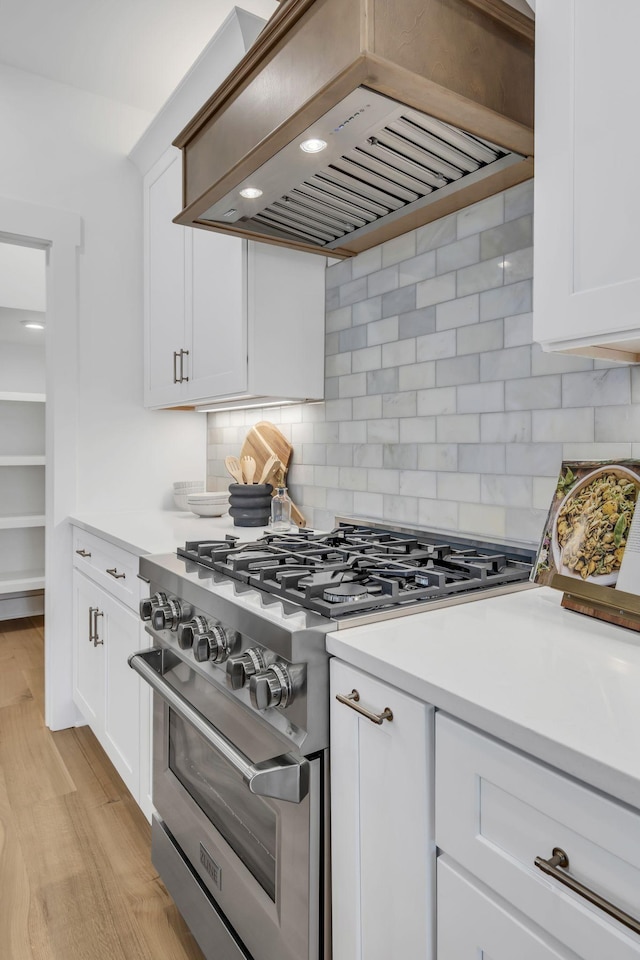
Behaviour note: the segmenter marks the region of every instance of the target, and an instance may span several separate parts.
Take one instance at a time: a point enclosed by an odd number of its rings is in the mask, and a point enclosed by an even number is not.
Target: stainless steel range
[[[153,640],[153,648],[130,657],[130,664],[154,689],[153,861],[208,960],[329,960],[328,666],[326,632],[524,587],[534,558],[532,550],[340,519],[332,533],[269,534],[256,542],[242,543],[232,536],[220,541],[189,542],[175,555],[141,557],[139,574],[150,583],[150,597],[141,603],[141,615]]]

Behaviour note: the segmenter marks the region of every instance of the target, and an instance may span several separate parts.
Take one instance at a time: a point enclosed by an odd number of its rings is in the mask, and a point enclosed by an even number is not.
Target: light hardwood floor
[[[202,960],[202,955],[150,862],[150,827],[87,726],[52,733],[43,724],[43,624],[41,618],[0,622],[0,960]]]

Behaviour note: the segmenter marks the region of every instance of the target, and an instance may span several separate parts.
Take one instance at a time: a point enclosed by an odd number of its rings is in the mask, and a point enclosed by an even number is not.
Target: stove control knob
[[[250,682],[250,695],[253,706],[259,710],[265,710],[269,708],[278,706],[285,707],[291,703],[293,691],[291,679],[287,670],[282,664],[274,663],[270,668],[259,674],[251,677]]]
[[[166,596],[162,593],[157,593],[151,597],[140,600],[139,608],[140,616],[143,621],[147,621],[151,620],[154,612],[158,607],[166,603]]]
[[[260,649],[256,648],[250,648],[242,654],[238,656],[228,658],[227,663],[227,683],[232,689],[237,690],[245,686],[249,678],[265,669],[266,665],[264,655]]]
[[[204,618],[194,617],[193,619],[179,625],[177,631],[177,639],[179,647],[184,650],[190,649],[193,646],[195,638],[200,631],[198,621]]]
[[[182,602],[177,599],[166,599],[152,612],[152,623],[155,630],[169,629],[175,631],[180,623],[184,618],[184,614]]]
[[[231,644],[228,635],[222,626],[218,624],[210,626],[204,620],[204,629],[194,636],[194,658],[199,662],[211,661],[215,663],[221,663],[228,659]]]

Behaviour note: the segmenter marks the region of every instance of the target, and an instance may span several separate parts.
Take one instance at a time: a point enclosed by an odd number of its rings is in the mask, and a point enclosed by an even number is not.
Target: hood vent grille
[[[242,203],[235,191],[206,213],[202,219],[240,222],[267,236],[292,239],[322,248],[336,246],[347,236],[354,236],[373,228],[381,219],[401,215],[410,206],[421,206],[433,199],[458,188],[461,182],[482,176],[485,168],[499,164],[507,165],[522,158],[450,125],[362,89],[355,105],[343,102],[309,130],[238,187],[238,191],[246,185],[265,186],[259,212],[255,207],[256,200]],[[279,194],[276,187],[284,172],[283,186],[292,182],[291,164],[309,169],[310,159],[298,150],[299,141],[310,136],[321,136],[329,142],[329,156],[293,188]],[[382,121],[371,125],[371,114],[384,110]],[[348,119],[332,129],[336,116]],[[368,102],[362,106],[363,94]]]

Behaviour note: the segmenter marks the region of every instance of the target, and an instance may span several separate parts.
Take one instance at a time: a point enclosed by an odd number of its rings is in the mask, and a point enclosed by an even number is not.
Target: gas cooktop
[[[244,543],[229,535],[223,540],[188,541],[178,552],[178,556],[328,618],[340,620],[368,612],[388,615],[416,611],[410,608],[436,602],[460,602],[482,591],[500,592],[521,587],[530,575],[535,552],[517,547],[480,542],[455,536],[389,529],[375,524],[344,522],[328,533],[305,530],[282,534],[268,533],[257,541]]]

